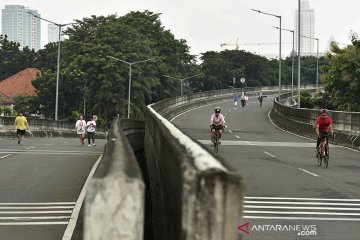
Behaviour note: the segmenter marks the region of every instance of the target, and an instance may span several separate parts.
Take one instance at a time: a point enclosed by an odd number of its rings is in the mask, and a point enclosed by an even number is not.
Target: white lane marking
[[[46,144],[46,146],[51,146],[55,144],[53,144]]]
[[[75,151],[64,151],[48,150],[32,150],[28,151],[24,150],[10,149],[0,149],[0,152],[6,153],[9,152],[16,152],[14,153],[24,152],[28,153],[35,152],[40,152],[53,153],[51,152],[60,153],[87,153],[87,151],[82,151],[84,150],[80,151],[81,150]],[[79,146],[79,148],[83,148],[83,146]],[[104,153],[102,152],[96,152],[99,153]]]
[[[238,108],[234,107],[234,111],[235,110]]]
[[[72,212],[72,210],[68,211],[0,211],[0,214],[52,214],[67,213],[71,214]]]
[[[281,200],[279,199],[286,200],[305,200],[322,201],[360,201],[360,199],[333,199],[315,198],[299,198],[281,197],[253,197],[250,196],[246,197],[243,198],[247,199],[276,199]]]
[[[245,200],[244,203],[254,204],[258,203],[263,204],[273,204],[278,205],[282,204],[297,205],[322,205],[335,206],[339,205],[344,206],[360,206],[360,203],[338,203],[320,202],[288,202],[266,201],[268,202],[260,201],[249,201]]]
[[[318,177],[320,176],[316,174],[301,168],[297,168],[300,170],[306,173],[316,177]]]
[[[274,158],[277,157],[265,151],[264,152],[264,153]]]
[[[71,217],[69,216],[39,216],[31,217],[23,216],[21,217],[0,217],[0,220],[28,220],[26,221],[33,220],[43,220],[47,219],[49,220],[54,219],[58,220],[63,219],[68,219]]]
[[[75,205],[75,202],[41,202],[37,203],[0,203],[0,207],[2,205]]]
[[[303,215],[312,215],[310,214],[319,215],[336,215],[353,216],[360,216],[360,213],[348,213],[330,212],[298,212],[296,211],[292,212],[288,212],[270,211],[258,211],[244,210],[244,213],[268,214],[292,215],[296,214]]]
[[[306,210],[304,209],[319,210],[336,210],[353,211],[359,211],[360,209],[360,208],[355,208],[351,207],[349,208],[325,207],[303,207],[295,206],[297,207],[285,206],[273,206],[255,205],[245,205],[244,208],[248,208],[253,209],[251,208],[266,209],[299,209]]]
[[[71,215],[71,217],[63,236],[62,240],[71,240],[77,221],[80,211],[82,205],[86,194],[86,189],[96,170],[102,158],[102,154],[95,163],[90,172],[84,185],[78,198],[76,202],[76,204]]]
[[[282,216],[278,217],[260,216],[248,216],[246,215],[242,218],[249,219],[276,219],[293,220],[312,220],[329,221],[360,221],[360,217],[359,219],[355,218],[324,218],[306,217],[286,217]]]
[[[40,207],[0,207],[0,209],[8,210],[11,209],[71,209],[74,207],[72,206],[44,206]]]
[[[228,131],[231,133],[233,132],[229,129]]]
[[[14,222],[8,223],[4,222],[0,222],[0,226],[6,226],[19,225],[17,226],[22,225],[67,225],[68,223],[68,221],[62,221],[60,222]]]
[[[258,146],[277,147],[287,147],[306,148],[314,148],[314,147],[313,143],[290,142],[272,142],[252,141],[248,141],[230,140],[222,140],[222,145],[245,145]],[[206,144],[210,143],[209,140],[196,140],[199,141],[201,143]]]
[[[235,135],[235,137],[240,139],[241,138],[237,135]]]
[[[26,149],[27,150],[36,148],[34,147],[29,147],[24,149]]]
[[[14,155],[12,154],[8,154],[1,157],[1,159],[3,159],[7,157]]]

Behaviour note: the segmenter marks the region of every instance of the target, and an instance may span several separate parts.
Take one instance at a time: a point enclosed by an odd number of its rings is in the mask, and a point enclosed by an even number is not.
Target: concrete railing
[[[314,124],[316,119],[320,114],[319,109],[308,109],[302,108],[300,109],[287,106],[279,103],[275,99],[273,111],[271,112],[271,116],[275,123],[282,128],[298,134],[306,136],[311,138],[315,138],[315,133]],[[360,150],[360,112],[351,112],[333,111],[329,110],[329,115],[333,121],[333,128],[336,133],[335,143],[355,148]],[[288,93],[282,96],[282,99],[289,97]]]
[[[145,186],[137,160],[124,133],[128,135],[133,135],[130,141],[133,145],[138,147],[143,145],[144,138],[134,136],[138,133],[144,135],[144,123],[139,121],[131,120],[125,120],[122,122],[117,117],[113,122],[105,149],[102,161],[89,184],[85,201],[84,240],[110,240],[114,239],[131,240],[139,240],[143,239],[144,230],[145,198]],[[122,126],[125,129],[123,133]]]
[[[226,162],[218,156],[216,157],[209,152],[201,145],[175,127],[167,120],[188,109],[217,101],[221,101],[233,95],[231,90],[222,90],[218,91],[207,92],[164,100],[148,107],[145,113],[146,130],[145,135],[145,149],[149,178],[152,206],[153,227],[154,239],[159,240],[186,240],[202,240],[237,239],[237,227],[242,214],[244,188],[241,176],[228,166]]]
[[[31,137],[76,137],[75,127],[75,123],[62,122],[37,118],[27,117],[28,124],[30,129],[29,133]],[[14,121],[15,117],[1,116],[0,119],[0,136],[11,137],[16,137],[16,130],[14,127]],[[101,131],[97,129],[97,133],[96,138],[105,138],[105,131]]]

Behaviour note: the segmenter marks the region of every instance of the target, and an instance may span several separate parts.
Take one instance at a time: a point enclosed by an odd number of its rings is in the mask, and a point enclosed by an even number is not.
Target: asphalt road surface
[[[297,136],[279,129],[273,125],[269,118],[269,112],[273,105],[273,96],[267,96],[261,108],[256,97],[250,97],[248,105],[243,108],[239,106],[235,107],[231,100],[216,105],[222,107],[222,113],[225,117],[227,127],[218,153],[240,172],[244,178],[246,189],[244,207],[244,218],[239,221],[238,235],[244,240],[251,239],[280,239],[348,240],[360,240],[360,152],[334,145],[330,145],[330,160],[328,169],[317,166],[317,161],[315,157],[315,141]],[[209,105],[186,112],[171,121],[186,133],[210,149],[210,141],[209,118],[215,106]]]
[[[81,206],[81,199],[84,195],[83,187],[93,167],[103,153],[105,140],[96,140],[97,146],[80,145],[79,140],[74,138],[26,138],[22,144],[18,145],[16,139],[4,139],[0,140],[0,240],[62,240],[66,230],[76,223],[75,217]]]

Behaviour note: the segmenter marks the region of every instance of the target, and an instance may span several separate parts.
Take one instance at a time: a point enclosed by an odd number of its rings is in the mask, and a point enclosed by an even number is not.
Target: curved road
[[[26,138],[23,144],[18,145],[15,139],[0,139],[0,240],[62,240],[68,225],[77,224],[70,220],[79,209],[81,201],[77,203],[85,183],[93,167],[103,152],[105,141],[98,139],[95,147],[81,146],[78,139],[72,138]]]
[[[272,124],[268,116],[273,104],[274,96],[267,96],[261,108],[255,97],[250,97],[248,106],[242,108],[238,105],[236,109],[231,100],[219,104],[225,117],[227,127],[218,154],[239,171],[244,178],[246,189],[244,207],[244,218],[240,220],[241,227],[238,231],[244,240],[249,239],[328,239],[356,240],[360,239],[360,152],[333,145],[330,146],[330,160],[328,169],[318,166],[314,151],[316,143],[312,140],[304,138],[282,131]],[[184,113],[171,121],[186,133],[206,146],[210,148],[209,118],[215,105],[209,105]]]

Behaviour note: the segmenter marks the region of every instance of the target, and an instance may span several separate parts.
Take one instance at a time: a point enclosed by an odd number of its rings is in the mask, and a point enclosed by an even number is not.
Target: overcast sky
[[[238,37],[240,44],[264,43],[273,45],[240,45],[240,49],[257,53],[278,55],[278,49],[279,35],[278,31],[270,26],[279,26],[279,19],[274,17],[261,14],[251,11],[252,8],[282,16],[282,28],[294,29],[294,14],[298,6],[298,0],[177,0],[60,0],[56,1],[50,0],[1,0],[0,6],[2,10],[6,5],[15,4],[23,5],[38,11],[42,17],[58,23],[66,23],[71,22],[75,19],[80,19],[94,15],[108,15],[117,13],[120,17],[131,11],[138,11],[149,10],[155,13],[161,13],[161,20],[164,26],[172,32],[177,39],[185,39],[190,47],[191,54],[199,54],[210,50],[221,51],[220,43],[226,43],[235,44]],[[360,35],[360,0],[309,0],[310,7],[315,10],[315,37],[319,38],[320,52],[326,50],[331,37],[342,44],[350,44],[349,35],[351,29]],[[282,32],[282,55],[287,56],[291,50],[292,34],[288,32]],[[47,43],[47,23],[43,21],[41,27],[42,32],[41,37],[42,46]],[[236,46],[228,46],[230,50]]]

